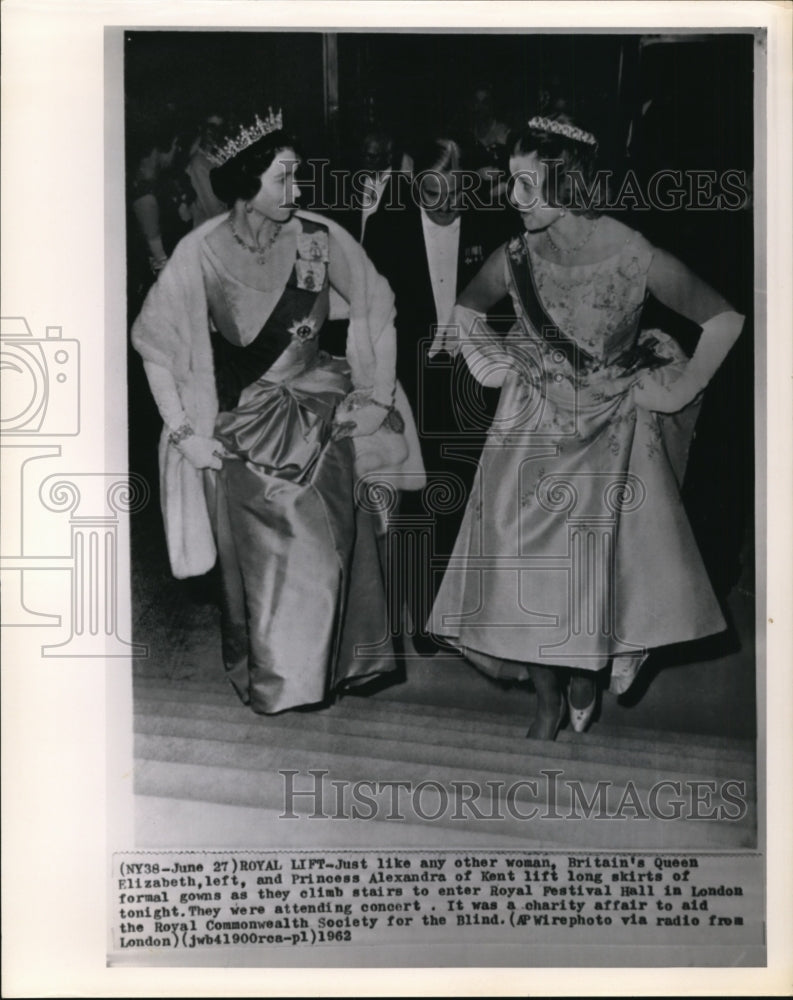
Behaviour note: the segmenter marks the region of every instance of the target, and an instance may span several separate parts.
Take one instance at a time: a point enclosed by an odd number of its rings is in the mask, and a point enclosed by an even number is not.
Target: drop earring
[[[245,210],[247,214],[251,214],[254,210],[253,205],[250,203],[246,203]]]

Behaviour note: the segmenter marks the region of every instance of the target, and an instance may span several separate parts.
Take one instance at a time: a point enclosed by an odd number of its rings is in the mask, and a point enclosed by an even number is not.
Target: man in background
[[[364,245],[377,270],[388,279],[396,298],[397,373],[415,414],[428,481],[424,494],[403,494],[400,515],[433,519],[432,566],[419,567],[427,576],[404,582],[413,628],[413,645],[421,655],[432,655],[440,645],[424,631],[429,612],[457,533],[497,394],[474,383],[462,359],[452,361],[445,354],[429,360],[426,354],[436,326],[448,323],[457,297],[481,267],[488,255],[508,237],[512,220],[504,208],[477,208],[475,199],[465,197],[460,146],[450,137],[428,140],[415,150],[413,185],[396,208],[381,198],[381,208],[366,219]],[[453,501],[439,505],[430,502],[451,488]]]

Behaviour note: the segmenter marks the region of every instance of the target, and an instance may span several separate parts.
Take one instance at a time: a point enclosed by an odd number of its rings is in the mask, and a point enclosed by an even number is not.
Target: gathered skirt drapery
[[[505,381],[457,541],[433,610],[429,628],[459,646],[473,663],[498,678],[525,678],[529,663],[600,670],[613,658],[638,668],[650,648],[693,639],[723,630],[724,621],[690,528],[679,491],[698,408],[694,403],[678,415],[664,416],[637,408],[620,364],[606,365],[586,378],[576,380],[564,358],[518,331],[506,342],[516,361]],[[663,380],[678,378],[686,358],[672,338],[658,331],[644,332],[638,340],[667,364],[657,372]]]
[[[334,688],[359,682],[395,667],[387,625],[379,518],[356,505],[353,445],[350,440],[331,440],[332,411],[351,388],[346,362],[320,354],[307,368],[279,381],[261,377],[243,391],[236,409],[219,415],[215,434],[233,456],[224,460],[222,471],[205,473],[205,490],[218,548],[221,583],[223,655],[227,675],[242,699],[259,713],[272,713],[322,701]]]

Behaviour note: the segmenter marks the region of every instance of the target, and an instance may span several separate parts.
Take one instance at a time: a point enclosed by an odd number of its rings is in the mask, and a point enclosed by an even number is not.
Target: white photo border
[[[76,654],[72,660],[42,657],[40,629],[3,629],[4,995],[164,996],[291,995],[499,995],[518,992],[595,995],[785,993],[790,986],[792,782],[791,563],[791,278],[791,6],[772,3],[441,3],[302,3],[98,0],[94,2],[6,0],[3,6],[3,242],[4,316],[23,316],[36,338],[54,326],[81,343],[83,393],[78,436],[46,440],[64,459],[58,475],[87,476],[96,472],[94,456],[103,455],[102,476],[122,476],[126,467],[126,409],[119,387],[125,383],[124,263],[113,257],[120,221],[103,207],[114,204],[109,166],[122,149],[119,116],[107,113],[106,60],[111,28],[239,28],[504,30],[508,26],[612,30],[699,27],[706,31],[744,27],[768,28],[768,125],[765,188],[758,177],[756,212],[767,217],[765,242],[769,329],[765,404],[766,454],[757,448],[758,517],[765,503],[769,552],[765,589],[768,604],[758,635],[758,666],[765,638],[765,702],[758,698],[758,729],[766,732],[768,806],[767,845],[768,965],[767,969],[538,969],[348,970],[329,979],[321,970],[187,969],[107,969],[106,883],[110,850],[132,845],[132,748],[128,722],[131,712],[130,661]],[[117,639],[130,639],[128,582],[118,592]],[[119,510],[117,535],[121,581],[128,581],[129,556],[123,510]],[[66,614],[57,582],[49,599]],[[44,520],[41,545],[46,547],[53,528]]]

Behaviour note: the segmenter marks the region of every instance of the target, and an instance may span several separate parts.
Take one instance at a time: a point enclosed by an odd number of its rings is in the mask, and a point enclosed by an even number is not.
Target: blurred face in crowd
[[[418,178],[417,185],[418,195],[421,206],[433,222],[440,225],[450,225],[460,214],[461,207],[457,180],[454,171],[435,169],[426,171]]]
[[[274,222],[286,222],[296,209],[300,193],[296,177],[296,172],[300,161],[294,150],[290,149],[279,150],[272,163],[260,176],[261,186],[260,190],[250,203],[257,212]]]
[[[471,102],[471,108],[474,118],[478,121],[483,122],[487,122],[491,120],[493,114],[492,101],[492,96],[489,90],[485,88],[480,88],[474,92]]]
[[[451,225],[460,214],[462,207],[462,187],[459,169],[460,165],[460,150],[456,142],[447,138],[442,138],[435,141],[440,154],[432,167],[418,172],[416,182],[417,200],[432,221],[440,225]]]
[[[217,114],[211,114],[205,120],[203,126],[201,139],[204,145],[210,145],[222,141],[222,133],[224,122],[222,117]]]
[[[368,135],[364,141],[362,148],[362,162],[364,170],[374,174],[385,171],[391,166],[392,150],[392,145],[385,137],[376,135]]]
[[[172,166],[179,151],[180,145],[178,136],[175,136],[169,148],[164,150],[158,150],[158,155],[157,160],[160,167],[166,169]]]

